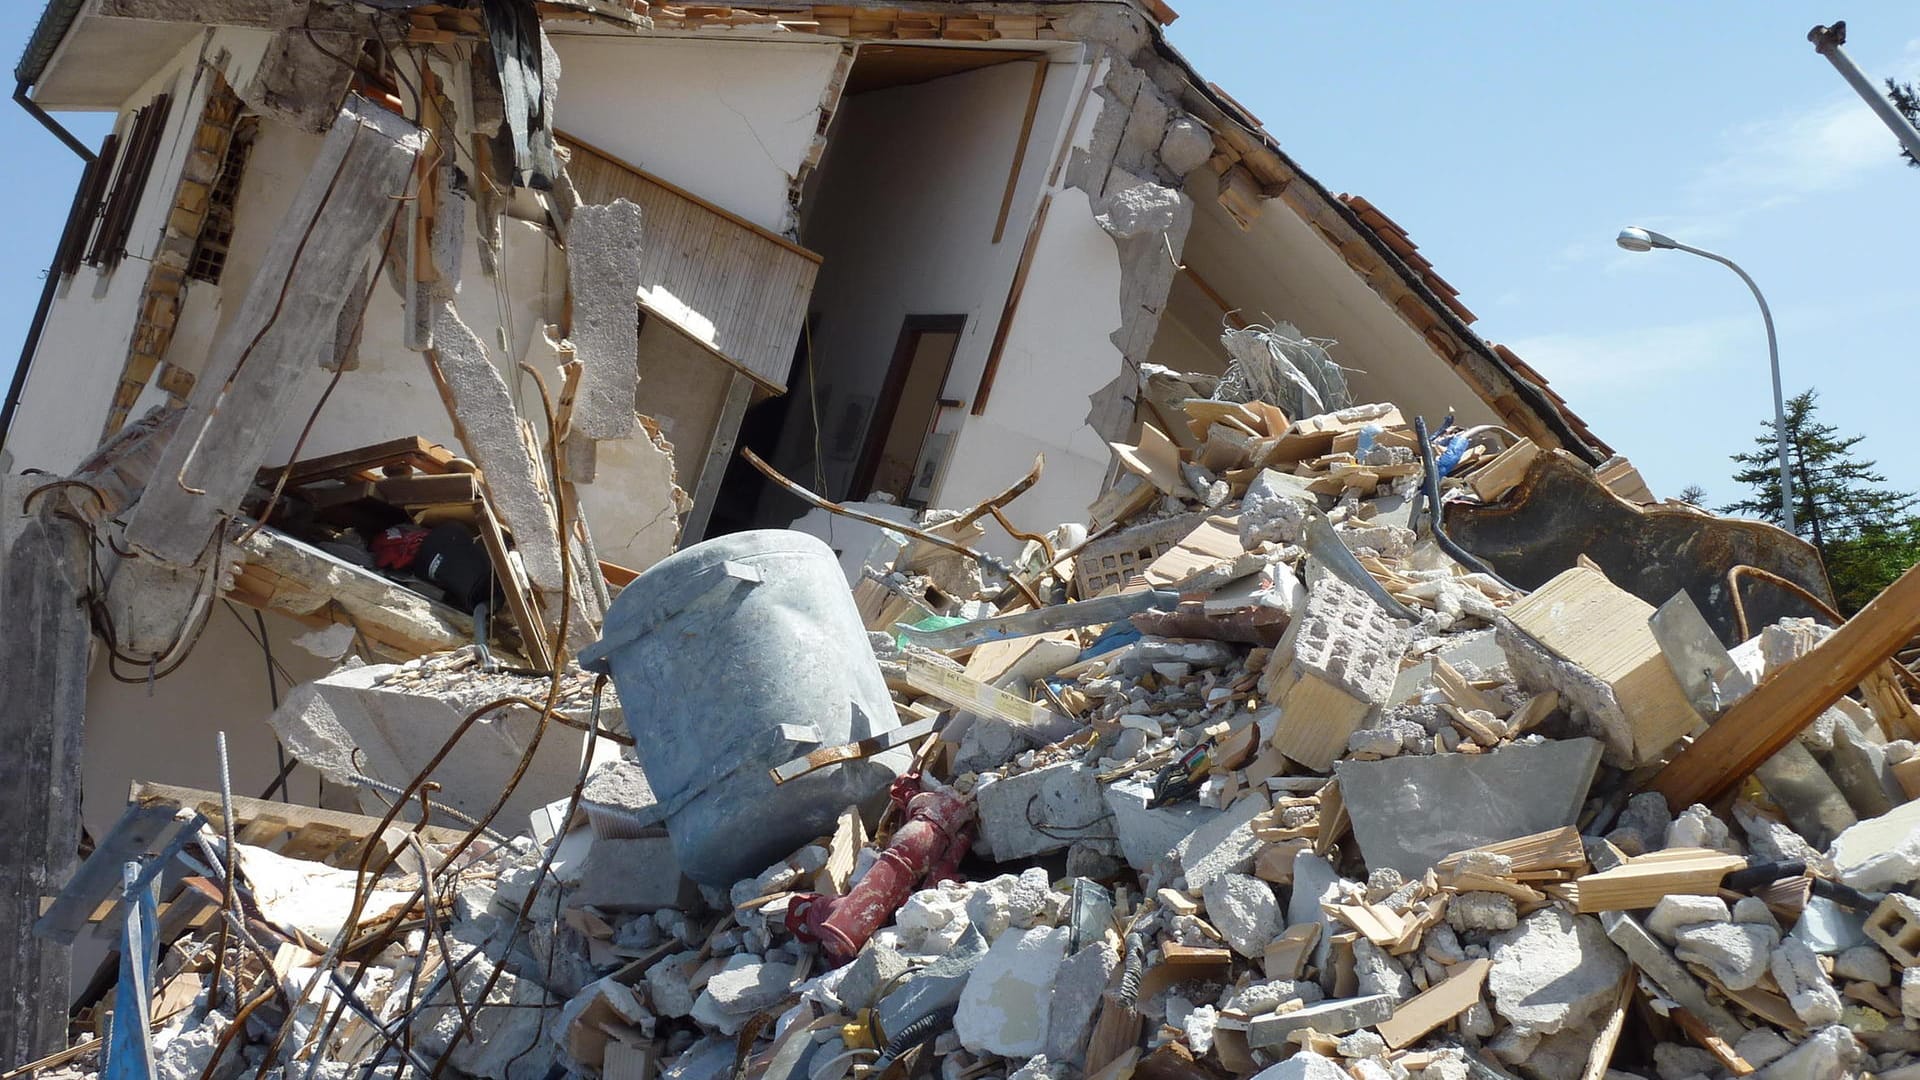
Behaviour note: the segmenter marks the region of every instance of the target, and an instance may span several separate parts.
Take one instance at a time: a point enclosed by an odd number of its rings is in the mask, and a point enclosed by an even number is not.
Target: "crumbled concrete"
[[[910,971],[910,965],[899,951],[877,942],[869,942],[852,963],[848,965],[834,990],[835,995],[849,1013],[873,1006],[881,989]]]
[[[1505,894],[1483,891],[1468,891],[1456,895],[1448,905],[1446,916],[1449,926],[1462,933],[1477,932],[1493,932],[1513,929],[1517,924],[1517,910],[1514,900]]]
[[[635,396],[638,379],[638,327],[632,315],[635,295],[643,285],[640,251],[647,238],[641,208],[623,198],[608,204],[579,206],[573,213],[566,236],[566,251],[573,316],[570,336],[582,368],[573,417],[573,432],[594,440],[627,438],[635,426]]]
[[[1901,975],[1898,999],[1903,1015],[1914,1018],[1920,1018],[1920,968],[1904,968]]]
[[[1860,822],[1840,833],[1833,841],[1828,852],[1844,884],[1863,891],[1886,891],[1920,880],[1920,799],[1907,803],[1886,814]]]
[[[1667,834],[1672,824],[1672,817],[1664,796],[1657,792],[1642,792],[1631,796],[1606,838],[1628,856],[1650,853],[1664,847]]]
[[[1817,956],[1807,944],[1796,938],[1789,937],[1776,948],[1771,956],[1770,969],[1778,986],[1802,1021],[1810,1026],[1834,1023],[1840,1019],[1841,1009],[1840,998],[1820,967]]]
[[[1370,1057],[1387,1053],[1388,1047],[1384,1039],[1374,1032],[1362,1030],[1343,1037],[1337,1043],[1336,1050],[1342,1057],[1352,1059]]]
[[[1114,839],[1115,831],[1094,769],[1078,762],[1065,762],[983,784],[976,794],[982,852],[1001,862],[1067,849],[1076,839]]]
[[[1733,854],[1744,854],[1737,842],[1733,839],[1726,824],[1703,805],[1697,803],[1690,806],[1675,818],[1667,833],[1666,846],[1708,848]]]
[[[1766,971],[1773,949],[1779,944],[1780,936],[1777,926],[1769,924],[1723,922],[1689,926],[1676,933],[1676,956],[1683,961],[1703,964],[1712,970],[1721,983],[1734,991],[1752,988]]]
[[[1833,961],[1833,974],[1835,978],[1850,981],[1863,981],[1882,986],[1890,985],[1894,978],[1893,967],[1887,955],[1880,949],[1869,944],[1848,949],[1836,954]]]
[[[661,824],[665,817],[642,766],[637,762],[624,757],[598,765],[589,776],[580,796],[580,809],[587,817],[597,837],[633,837],[641,835]]]
[[[1241,543],[1249,549],[1267,541],[1289,544],[1298,542],[1304,534],[1310,507],[1317,508],[1317,497],[1308,488],[1309,480],[1273,469],[1264,469],[1250,485],[1241,505],[1239,525]]]
[[[670,1017],[684,1017],[691,1013],[696,999],[690,985],[692,975],[705,958],[697,951],[683,951],[667,956],[647,969],[645,974],[651,1006],[657,1014]]]
[[[1398,1002],[1413,996],[1415,991],[1413,980],[1397,960],[1364,936],[1353,943],[1356,981],[1359,992],[1364,996],[1384,995]]]
[[[1167,124],[1158,151],[1161,164],[1176,176],[1184,177],[1207,163],[1214,151],[1212,137],[1205,126],[1193,118],[1184,114],[1176,114]]]
[[[995,941],[967,979],[953,1024],[963,1045],[974,1052],[1026,1058],[1046,1050],[1053,985],[1063,960],[1069,931],[1065,926],[1005,934]]]
[[[1279,979],[1253,983],[1225,998],[1222,1003],[1223,1008],[1253,1016],[1271,1012],[1284,1003],[1297,999],[1308,1005],[1323,1000],[1325,995],[1318,984],[1304,980]]]
[[[1055,1061],[1077,1065],[1081,1063],[1094,1022],[1099,1013],[1102,996],[1120,962],[1120,951],[1109,941],[1102,940],[1087,946],[1064,960],[1053,983],[1046,1044],[1048,1057]]]
[[[777,1002],[787,994],[793,983],[796,970],[793,965],[782,963],[750,963],[718,972],[709,979],[704,991],[722,1011],[734,1014],[753,1014]]]
[[[1653,1052],[1655,1070],[1661,1080],[1689,1080],[1697,1076],[1711,1077],[1719,1071],[1719,1061],[1709,1052],[1698,1047],[1664,1042],[1655,1045]]]
[[[1338,898],[1341,879],[1327,860],[1305,848],[1296,854],[1293,866],[1293,879],[1287,913],[1287,924],[1291,926],[1310,923],[1320,925],[1321,931],[1313,951],[1312,964],[1321,970],[1323,985],[1332,986],[1327,960],[1334,931],[1334,920],[1322,907],[1322,902]]]
[[[1493,941],[1488,986],[1495,1010],[1521,1032],[1545,1035],[1586,1024],[1599,1012],[1608,1007],[1629,964],[1592,916],[1575,916],[1551,907],[1532,913],[1515,928],[1497,935]]]
[[[1792,1050],[1794,1045],[1778,1032],[1769,1027],[1761,1027],[1748,1032],[1733,1044],[1736,1054],[1756,1068],[1761,1068],[1780,1058]]]
[[[1255,1075],[1251,1080],[1350,1080],[1346,1073],[1337,1062],[1310,1051],[1301,1051],[1283,1061],[1268,1067]]]
[[[1327,1035],[1338,1035],[1382,1022],[1393,1015],[1395,1000],[1385,995],[1362,997],[1325,1001],[1289,1012],[1259,1016],[1250,1021],[1247,1033],[1248,1045],[1255,1049],[1267,1049],[1285,1045],[1290,1032],[1309,1028]]]
[[[1674,943],[1679,932],[1693,926],[1731,921],[1732,915],[1725,901],[1716,896],[1703,896],[1684,894],[1674,894],[1662,898],[1645,919],[1646,928],[1670,945]]]
[[[1853,1034],[1845,1028],[1836,1025],[1821,1028],[1794,1050],[1753,1075],[1753,1080],[1842,1080],[1863,1060],[1865,1051]]]
[[[1252,819],[1268,809],[1263,798],[1249,796],[1241,799],[1220,816],[1195,829],[1175,850],[1190,889],[1204,889],[1215,878],[1223,874],[1242,873],[1247,870],[1262,844],[1253,834]]]
[[[1262,956],[1266,946],[1279,932],[1279,908],[1271,886],[1261,879],[1238,873],[1220,874],[1204,886],[1203,895],[1208,920],[1222,935],[1233,950],[1243,956],[1253,958]]]
[[[1167,232],[1175,227],[1182,204],[1182,196],[1180,192],[1156,183],[1149,182],[1128,187],[1112,195],[1103,213],[1096,215],[1096,222],[1117,239],[1130,239]]]

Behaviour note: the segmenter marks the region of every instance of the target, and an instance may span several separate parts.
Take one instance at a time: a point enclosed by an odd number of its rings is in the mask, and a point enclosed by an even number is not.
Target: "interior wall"
[[[906,315],[962,315],[967,321],[941,396],[970,404],[1046,172],[1078,64],[1050,63],[1004,234],[995,244],[993,233],[1035,76],[1029,62],[1010,62],[913,85],[877,90],[846,98],[839,108],[801,239],[824,257],[812,308],[820,314],[813,341],[828,495],[844,498],[870,424],[887,419],[872,415]],[[814,435],[810,408],[792,408],[774,460],[791,476],[813,477]],[[966,409],[947,409],[936,431],[956,431]],[[809,393],[807,381],[796,377],[794,394]]]
[[[830,42],[723,41],[552,33],[563,71],[556,113],[560,129],[764,227],[786,234],[792,227],[789,189],[818,133],[818,107],[840,57],[840,45]]]

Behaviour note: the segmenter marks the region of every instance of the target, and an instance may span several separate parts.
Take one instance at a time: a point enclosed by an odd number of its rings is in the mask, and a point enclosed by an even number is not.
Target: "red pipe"
[[[795,897],[785,917],[789,930],[802,940],[822,943],[829,958],[838,963],[852,959],[876,930],[886,923],[938,861],[940,869],[949,874],[965,850],[964,831],[973,819],[972,802],[944,788],[917,794],[907,804],[908,818],[882,853],[847,896],[834,897],[811,894]]]

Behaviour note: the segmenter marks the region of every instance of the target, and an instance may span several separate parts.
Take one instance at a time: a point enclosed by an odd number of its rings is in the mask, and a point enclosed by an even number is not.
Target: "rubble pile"
[[[1093,511],[1095,526],[1028,537],[1011,575],[961,554],[983,536],[982,513],[939,513],[881,539],[852,591],[902,727],[772,767],[781,783],[911,744],[912,762],[879,798],[829,809],[835,825],[755,876],[722,885],[675,854],[675,807],[648,782],[648,717],[618,713],[607,681],[575,668],[548,680],[488,670],[471,648],[381,669],[362,688],[459,700],[554,697],[591,739],[632,728],[623,756],[581,753],[573,791],[532,811],[530,835],[484,812],[500,791],[463,792],[462,837],[429,841],[405,820],[447,821],[404,800],[367,831],[359,859],[309,863],[203,831],[182,852],[221,914],[163,951],[151,983],[152,1071],[167,1080],[426,1075],[790,1080],[1219,1078],[1396,1080],[1920,1076],[1920,808],[1902,785],[1920,755],[1875,707],[1843,699],[1727,799],[1672,808],[1649,778],[1706,724],[1648,624],[1653,609],[1584,564],[1526,592],[1445,542],[1438,502],[1497,498],[1503,455],[1532,452],[1499,430],[1425,432],[1385,404],[1292,421],[1266,403],[1189,399],[1178,441],[1150,424],[1140,445],[1115,448],[1129,471]],[[1733,650],[1719,708],[1794,665],[1830,632],[1790,619]],[[100,1070],[97,1040],[60,1067],[79,1076]]]

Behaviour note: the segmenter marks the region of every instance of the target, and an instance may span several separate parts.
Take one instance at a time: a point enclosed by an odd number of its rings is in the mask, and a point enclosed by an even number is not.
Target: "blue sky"
[[[1397,219],[1480,318],[1475,329],[1518,350],[1612,444],[1635,461],[1661,496],[1699,482],[1716,502],[1736,497],[1726,456],[1746,447],[1772,409],[1761,320],[1744,286],[1726,269],[1682,253],[1627,254],[1612,244],[1620,226],[1639,223],[1735,258],[1761,283],[1776,314],[1787,392],[1817,385],[1827,422],[1868,437],[1859,449],[1904,489],[1920,489],[1920,456],[1904,441],[1916,427],[1913,317],[1920,312],[1920,171],[1904,167],[1891,136],[1804,39],[1809,26],[1847,15],[1852,56],[1873,76],[1920,76],[1920,11],[1909,2],[1737,3],[1564,5],[1528,3],[1313,5],[1254,0],[1179,0],[1172,41],[1257,116],[1302,165],[1333,190],[1363,194]],[[0,373],[12,370],[79,170],[77,159],[16,107],[0,107],[0,132],[14,151],[0,167],[0,192],[15,210],[0,258]],[[17,56],[40,5],[0,4],[0,37]],[[91,145],[107,130],[103,116],[63,117]]]

